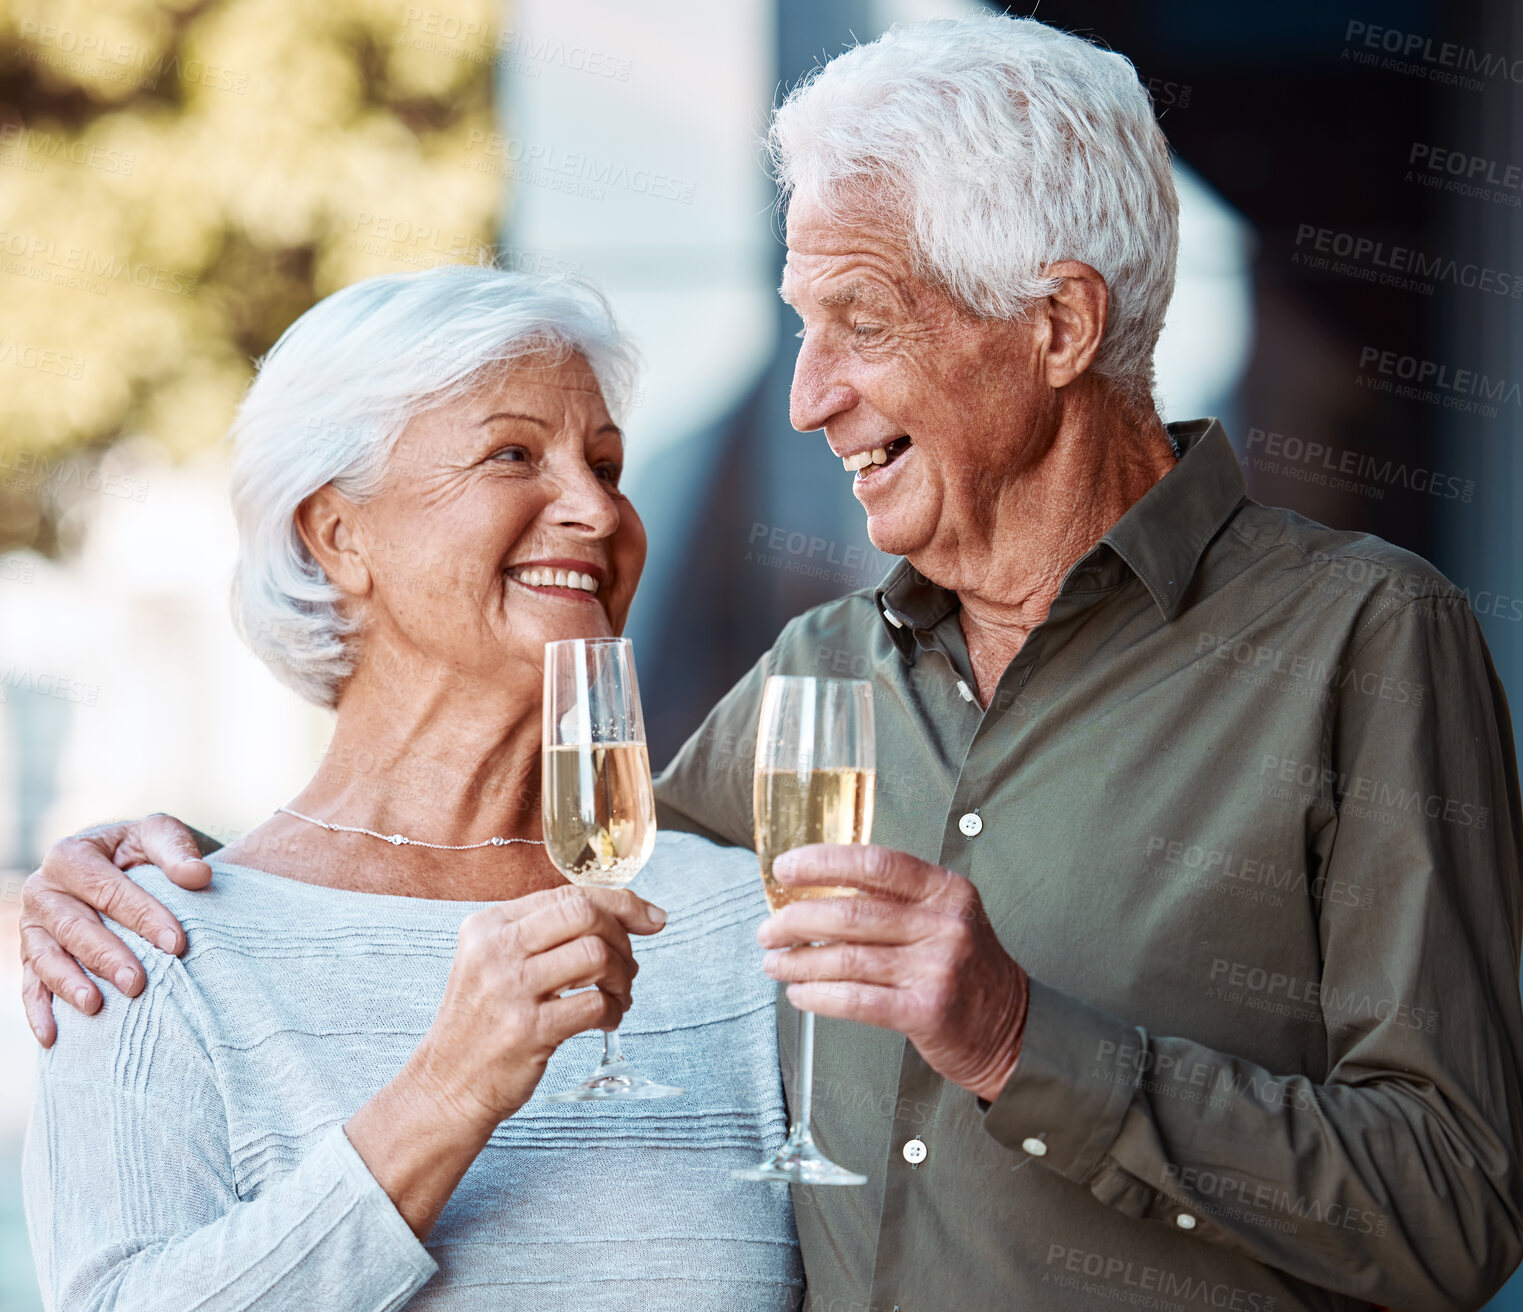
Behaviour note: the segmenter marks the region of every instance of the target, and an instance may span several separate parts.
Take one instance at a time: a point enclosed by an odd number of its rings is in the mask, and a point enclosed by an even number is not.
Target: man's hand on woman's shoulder
[[[56,842],[24,885],[20,933],[23,1002],[29,1025],[41,1046],[51,1047],[57,1032],[52,1010],[52,995],[57,995],[83,1013],[94,1014],[103,1002],[98,988],[81,967],[111,982],[126,996],[136,996],[147,982],[141,965],[130,949],[101,922],[104,914],[170,953],[182,952],[186,941],[181,925],[164,906],[135,883],[125,872],[143,863],[159,866],[173,882],[187,889],[205,888],[213,878],[211,868],[202,858],[193,832],[174,817],[156,814],[140,820],[99,826]]]

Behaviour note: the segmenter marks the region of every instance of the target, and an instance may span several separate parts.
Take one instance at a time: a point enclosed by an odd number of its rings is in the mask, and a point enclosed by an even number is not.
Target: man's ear
[[[1042,272],[1047,276],[1064,280],[1047,301],[1048,337],[1044,360],[1047,384],[1054,388],[1060,388],[1074,381],[1090,367],[1099,349],[1107,323],[1109,294],[1105,279],[1093,267],[1078,261],[1061,261],[1048,266]]]
[[[374,582],[370,561],[363,549],[360,534],[356,532],[357,507],[329,484],[324,486],[301,503],[295,517],[297,530],[308,551],[324,571],[329,581],[350,597],[361,597],[368,594]]]

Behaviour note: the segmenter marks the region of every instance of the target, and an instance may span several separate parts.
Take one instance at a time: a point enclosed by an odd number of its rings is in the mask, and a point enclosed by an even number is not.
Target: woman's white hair
[[[1173,289],[1177,251],[1178,207],[1167,144],[1132,64],[1122,56],[1037,21],[990,15],[902,26],[836,57],[798,85],[774,114],[767,142],[783,196],[802,193],[840,219],[880,202],[880,183],[901,209],[914,270],[977,316],[1012,320],[1059,285],[1040,271],[1057,260],[1081,260],[1103,274],[1111,296],[1106,330],[1094,367],[1130,403],[1151,411],[1154,351]]]
[[[429,271],[369,278],[334,293],[309,309],[287,329],[262,361],[230,430],[235,449],[230,492],[241,544],[233,589],[234,619],[242,638],[284,682],[313,703],[333,707],[354,662],[354,621],[339,611],[340,594],[308,551],[295,525],[299,506],[328,483],[351,500],[362,501],[381,489],[396,441],[414,415],[466,395],[494,371],[543,350],[579,354],[590,364],[616,422],[632,391],[636,358],[601,294],[576,280],[473,266],[444,266]]]

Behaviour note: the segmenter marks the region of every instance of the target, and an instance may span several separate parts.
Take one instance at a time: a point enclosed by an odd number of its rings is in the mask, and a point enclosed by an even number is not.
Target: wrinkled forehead
[[[592,366],[579,354],[548,349],[485,370],[471,390],[464,408],[490,411],[507,403],[520,402],[516,408],[532,410],[547,418],[556,415],[613,427],[600,382]]]
[[[779,294],[785,302],[797,308],[806,301],[822,310],[855,306],[875,308],[914,300],[912,262],[908,244],[896,214],[855,209],[843,213],[821,206],[806,198],[797,198],[788,211],[787,252]]]

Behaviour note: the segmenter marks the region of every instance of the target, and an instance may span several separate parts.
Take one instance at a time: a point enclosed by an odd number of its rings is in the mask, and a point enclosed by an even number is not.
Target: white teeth
[[[853,472],[860,470],[870,465],[881,465],[888,462],[888,455],[885,447],[879,447],[866,451],[862,451],[850,456],[842,457],[843,465],[846,471]]]
[[[579,571],[536,567],[511,569],[510,576],[528,586],[545,587],[556,586],[597,593],[599,585],[594,576]]]

